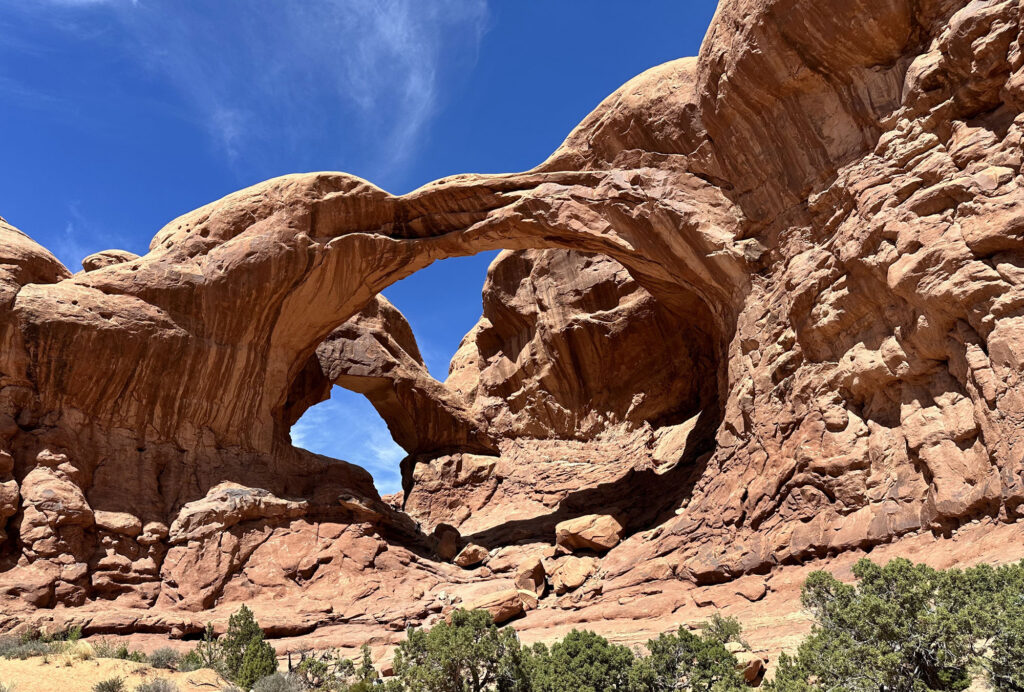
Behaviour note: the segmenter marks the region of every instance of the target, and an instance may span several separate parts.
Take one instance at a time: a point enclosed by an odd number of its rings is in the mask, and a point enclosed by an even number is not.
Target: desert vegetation
[[[700,637],[681,627],[677,633],[662,635],[648,644],[649,656],[614,643],[592,632],[575,630],[550,646],[540,643],[524,648],[510,629],[498,630],[485,611],[454,611],[449,621],[438,624],[428,631],[413,629],[397,649],[394,662],[395,677],[385,685],[388,692],[427,690],[442,692],[480,692],[484,690],[555,692],[565,690],[611,690],[744,689],[737,659],[725,646],[740,629],[735,620],[715,618]]]
[[[823,689],[860,691],[889,690],[896,692],[927,690],[965,690],[975,681],[985,682],[995,690],[1024,691],[1024,563],[996,567],[981,565],[967,569],[937,570],[899,558],[882,567],[863,558],[854,567],[857,584],[843,584],[827,572],[812,572],[804,586],[800,600],[815,620],[815,627],[793,656],[782,654],[772,689],[782,692]]]
[[[1016,586],[1003,572],[849,571],[856,559],[906,557],[939,568],[1024,560],[1024,232],[1024,0],[721,0],[696,56],[675,59],[683,42],[650,52],[659,60],[599,104],[529,171],[447,176],[397,195],[353,174],[324,171],[281,175],[212,200],[232,179],[201,189],[211,170],[176,149],[169,160],[146,159],[158,177],[146,202],[122,185],[95,186],[138,252],[109,247],[79,260],[60,233],[60,197],[74,192],[73,167],[48,168],[36,144],[87,152],[80,170],[102,173],[110,147],[65,146],[83,131],[45,135],[56,119],[22,115],[28,165],[6,167],[12,183],[29,182],[0,222],[0,606],[4,630],[60,621],[186,652],[195,644],[153,639],[200,635],[207,618],[218,627],[188,660],[92,660],[84,643],[2,664],[0,681],[57,689],[137,686],[165,676],[184,689],[187,675],[245,688],[334,687],[475,688],[726,689],[769,655],[768,680],[776,689],[1019,689]],[[475,318],[439,379],[431,372],[410,320],[383,294],[435,261],[498,250],[479,295],[457,290]],[[375,417],[311,410],[341,388],[370,402],[400,448],[401,495],[381,495],[369,469],[304,448],[316,432],[337,442]],[[576,86],[594,56],[615,61],[600,32],[574,30],[583,67],[559,69],[553,90],[517,89],[479,73],[538,114],[561,112],[559,83]],[[119,2],[12,2],[32,43],[67,22],[37,22],[34,14],[122,12]],[[226,623],[245,601],[288,646],[345,647],[343,654],[310,653],[305,672],[281,663],[253,618]],[[215,62],[203,75],[222,75],[222,55],[253,55],[205,49],[213,22],[184,3],[148,1],[197,20],[186,49]],[[402,648],[384,678],[359,678],[361,642]],[[712,612],[742,616],[754,653],[702,623]],[[620,2],[613,13],[583,10],[587,20],[632,17],[646,50],[658,22]],[[236,1],[228,35],[286,4],[261,12]],[[177,179],[202,206],[169,219]],[[839,571],[849,589],[817,576],[800,602],[800,585],[816,567]],[[456,304],[413,290],[418,306],[447,314]],[[454,615],[458,607],[490,611],[497,627]],[[109,42],[84,41],[74,50],[39,51],[74,59]],[[78,669],[99,670],[85,684],[58,684]],[[39,76],[34,53],[24,60],[26,85]],[[500,124],[475,155],[504,139]],[[132,118],[149,128],[183,119]],[[623,79],[639,61],[609,71]],[[68,655],[72,667],[40,661]]]
[[[883,567],[863,558],[854,567],[855,584],[844,584],[825,571],[812,572],[803,587],[801,602],[816,624],[794,654],[781,656],[774,679],[765,686],[774,692],[822,690],[914,692],[932,690],[967,690],[973,683],[1007,691],[1024,691],[1024,563],[997,567],[981,565],[967,569],[938,570],[897,558]],[[647,642],[646,653],[615,645],[594,633],[574,631],[553,645],[520,646],[513,631],[496,629],[486,613],[457,611],[446,621],[428,631],[412,630],[395,654],[395,678],[387,683],[388,692],[428,690],[442,692],[480,691],[485,689],[548,692],[564,690],[654,692],[677,690],[716,692],[744,689],[746,684],[735,652],[744,646],[738,621],[714,616],[696,634],[683,627]]]
[[[372,662],[370,648],[364,644],[356,661],[333,651],[305,651],[286,673],[279,671],[276,655],[250,609],[244,606],[229,618],[227,633],[218,638],[209,624],[201,640],[184,656],[165,646],[146,654],[102,639],[90,645],[82,640],[79,628],[52,635],[36,632],[0,639],[0,658],[21,659],[38,656],[63,661],[115,658],[144,663],[158,669],[187,671],[211,667],[232,684],[223,691],[286,692],[317,690],[336,692],[561,692],[568,689],[584,692],[731,692],[761,682],[758,676],[750,676],[737,653],[747,649],[738,620],[715,615],[694,630],[683,626],[648,641],[643,650],[616,644],[593,632],[574,630],[551,644],[522,645],[513,627],[498,627],[487,610],[454,610],[431,628],[411,628],[394,653],[393,676],[383,680]],[[855,584],[845,584],[824,571],[811,572],[802,589],[801,602],[814,621],[813,629],[793,654],[781,655],[773,679],[763,686],[772,692],[809,692],[815,690],[918,692],[967,690],[972,684],[999,691],[1024,691],[1024,564],[939,570],[896,558],[883,567],[863,558],[854,567]],[[93,692],[176,692],[172,681],[158,678],[129,690],[121,677],[96,683]]]

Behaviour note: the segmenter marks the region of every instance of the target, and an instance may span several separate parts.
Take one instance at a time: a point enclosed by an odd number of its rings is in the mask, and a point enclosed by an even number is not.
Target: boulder
[[[617,518],[611,515],[594,514],[579,517],[561,522],[556,527],[556,545],[571,552],[580,549],[587,549],[602,552],[609,550],[619,543],[623,532],[623,527]]]
[[[82,260],[82,264],[83,268],[86,272],[90,272],[107,267],[130,262],[140,258],[139,256],[128,251],[112,249],[103,251],[89,255]]]
[[[761,600],[767,594],[767,585],[763,579],[756,577],[746,577],[736,581],[735,586],[735,593],[743,597],[748,601],[755,602]]]
[[[576,589],[584,584],[588,578],[597,571],[598,561],[592,557],[565,556],[555,561],[553,568],[549,572],[552,587],[556,594],[562,594]]]
[[[440,524],[434,528],[432,536],[436,553],[441,560],[446,561],[450,561],[454,559],[458,553],[458,545],[462,537],[457,528],[447,524]]]
[[[767,661],[763,659],[760,655],[747,651],[742,651],[735,653],[738,662],[737,669],[740,670],[746,684],[753,686],[759,685],[763,679],[767,669]]]
[[[466,602],[461,606],[468,610],[482,609],[490,612],[496,624],[501,624],[524,613],[524,603],[516,589],[508,589],[491,593]]]
[[[94,514],[95,521],[97,528],[107,531],[131,537],[133,538],[139,536],[143,530],[142,522],[136,516],[123,512],[111,512],[96,510]]]
[[[514,577],[514,582],[517,589],[533,593],[538,598],[543,597],[545,590],[546,581],[545,579],[546,575],[545,570],[541,556],[537,555],[528,558],[521,564]]]
[[[165,524],[161,522],[147,522],[142,529],[142,533],[137,539],[140,544],[145,545],[151,545],[159,543],[168,537],[169,533],[169,527]]]
[[[524,609],[528,611],[536,609],[539,604],[539,597],[534,591],[519,589],[518,591],[521,602],[522,601]]]
[[[487,559],[489,553],[487,549],[479,545],[470,543],[463,548],[454,558],[454,563],[460,567],[467,568],[478,565]]]

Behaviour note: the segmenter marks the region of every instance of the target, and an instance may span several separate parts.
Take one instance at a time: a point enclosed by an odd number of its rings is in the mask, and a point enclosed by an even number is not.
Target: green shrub
[[[39,636],[43,641],[50,642],[63,642],[76,643],[81,639],[82,633],[82,626],[76,626],[65,630],[56,632],[52,634],[43,634]]]
[[[738,660],[725,646],[726,642],[740,638],[739,621],[717,617],[705,627],[702,636],[697,636],[681,626],[676,634],[663,634],[647,643],[649,655],[636,660],[630,673],[631,689],[649,692],[672,692],[676,690],[686,690],[694,692],[722,692],[745,689],[744,681],[737,669]]]
[[[1020,661],[1024,660],[1024,563],[994,568],[985,564],[965,570],[955,569],[940,571],[897,558],[882,567],[862,558],[854,567],[855,585],[845,585],[823,571],[810,574],[802,590],[801,601],[815,619],[815,627],[793,656],[781,655],[775,679],[769,689],[789,691],[839,688],[853,692],[884,689],[893,692],[915,692],[919,690],[963,690],[972,684],[972,670],[984,669],[996,690],[1024,690]]]
[[[272,647],[264,641],[263,633],[250,610],[244,605],[230,617],[228,630],[220,644],[223,653],[224,667],[228,677],[241,687],[247,689],[260,679],[273,674],[277,671],[276,653]]]
[[[529,686],[536,692],[561,692],[565,690],[578,690],[582,692],[610,692],[629,689],[629,677],[634,661],[634,654],[625,646],[613,644],[594,632],[572,630],[562,641],[554,643],[550,649],[543,644],[536,644],[528,653]]]
[[[0,636],[0,658],[17,658],[17,656],[12,656],[11,653],[17,649],[22,643],[19,638],[10,636]]]
[[[179,688],[173,681],[163,678],[146,682],[141,684],[135,688],[135,692],[179,692]]]
[[[264,677],[257,681],[253,687],[253,692],[302,692],[306,687],[299,678],[290,674],[275,673],[272,675]]]
[[[353,662],[341,656],[335,651],[311,651],[302,653],[300,660],[292,673],[300,678],[306,687],[314,689],[324,689],[345,688],[356,676],[356,668]],[[369,650],[364,643],[364,649]]]
[[[498,629],[489,613],[483,610],[456,610],[451,615],[451,623],[442,622],[427,630],[413,628],[408,631],[407,639],[399,644],[395,654],[394,667],[398,683],[409,689],[443,692],[479,692],[486,689],[494,689],[503,692],[525,689],[526,676],[523,667],[522,649],[513,629]],[[364,649],[364,666],[369,665],[368,650]]]
[[[23,660],[30,657],[39,656],[43,656],[54,652],[51,644],[38,639],[19,637],[0,637],[0,658],[19,659]]]
[[[360,665],[353,672],[354,684],[372,685],[379,676],[372,662],[371,652],[368,645],[363,643],[360,650],[361,656]]]
[[[81,626],[77,626],[66,630],[60,630],[52,632],[36,629],[30,629],[23,633],[20,638],[25,642],[36,640],[46,643],[61,642],[69,641],[76,642],[81,638],[82,630]]]
[[[110,658],[122,660],[127,660],[135,662],[147,662],[147,657],[142,651],[129,649],[127,645],[123,643],[114,643],[106,639],[99,639],[92,647],[94,656],[98,658]]]
[[[179,660],[177,667],[178,671],[188,672],[204,668],[210,668],[222,672],[224,667],[223,652],[215,635],[212,623],[207,623],[202,640],[197,644],[195,648]]]
[[[739,622],[730,618],[712,618],[700,637],[682,628],[677,634],[666,634],[648,643],[652,655],[639,659],[626,647],[612,643],[593,632],[572,630],[564,639],[549,646],[538,644],[524,650],[512,629],[498,629],[487,611],[458,611],[452,612],[451,623],[441,622],[429,630],[410,629],[406,640],[396,648],[394,663],[396,677],[384,686],[390,692],[478,692],[486,689],[501,692],[561,692],[569,690],[584,692],[660,692],[664,691],[731,692],[745,688],[734,657],[725,646],[728,641],[741,641]],[[351,684],[350,691],[371,690],[372,678]],[[361,669],[371,669],[367,648]]]
[[[96,658],[116,658],[117,645],[116,645],[106,638],[100,638],[93,643],[93,647]]]
[[[244,605],[239,610],[229,618],[229,628],[224,638],[219,643],[223,654],[225,667],[228,672],[228,677],[235,678],[241,668],[245,653],[250,643],[262,638],[262,631],[257,623],[251,610]]]
[[[120,677],[114,677],[97,683],[92,687],[93,692],[124,692],[125,688],[124,683],[124,679]]]
[[[737,618],[731,616],[727,617],[723,617],[719,613],[715,613],[705,623],[702,630],[702,637],[709,640],[717,641],[723,644],[727,644],[733,642],[738,643],[748,650],[749,647],[742,637],[742,627]]]
[[[989,668],[991,683],[999,690],[1011,690],[1018,691],[1024,689],[1024,632],[1024,615],[1018,605],[1016,612],[1008,613],[1004,621],[1004,625],[995,635],[991,643]]]
[[[171,669],[175,667],[180,657],[178,653],[173,649],[169,647],[161,647],[150,653],[147,658],[148,662],[155,668],[167,669]]]
[[[16,638],[23,644],[37,643],[38,644],[48,644],[68,642],[75,643],[82,637],[82,629],[79,625],[65,630],[60,630],[52,633],[38,629],[28,629]]]
[[[176,669],[180,672],[191,672],[208,666],[203,665],[195,651],[194,650],[185,654],[179,661]]]
[[[274,673],[277,669],[276,653],[272,647],[264,641],[261,635],[258,639],[251,641],[245,652],[240,669],[235,679],[237,684],[245,688],[251,687],[257,681]]]

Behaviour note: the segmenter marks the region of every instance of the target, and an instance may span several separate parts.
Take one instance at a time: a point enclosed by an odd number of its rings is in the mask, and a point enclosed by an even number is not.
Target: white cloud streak
[[[281,2],[266,0],[221,0],[198,7],[175,0],[35,0],[24,5],[66,31],[84,30],[88,13],[105,13],[120,30],[102,39],[122,42],[129,58],[173,85],[220,151],[235,163],[274,165],[275,160],[294,160],[311,147],[335,146],[341,166],[353,161],[364,175],[384,175],[410,160],[437,110],[447,79],[472,68],[488,19],[487,0],[309,0]]]

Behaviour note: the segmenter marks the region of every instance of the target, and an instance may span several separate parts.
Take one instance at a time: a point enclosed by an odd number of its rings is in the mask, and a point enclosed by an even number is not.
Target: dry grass
[[[0,659],[0,683],[13,686],[16,692],[89,692],[97,682],[115,677],[122,677],[125,681],[125,689],[130,692],[142,683],[161,678],[169,679],[176,683],[181,692],[217,692],[227,684],[218,674],[208,669],[177,673],[126,660],[93,658],[91,648],[85,641],[67,645],[69,650],[43,657],[37,656],[21,660]]]

